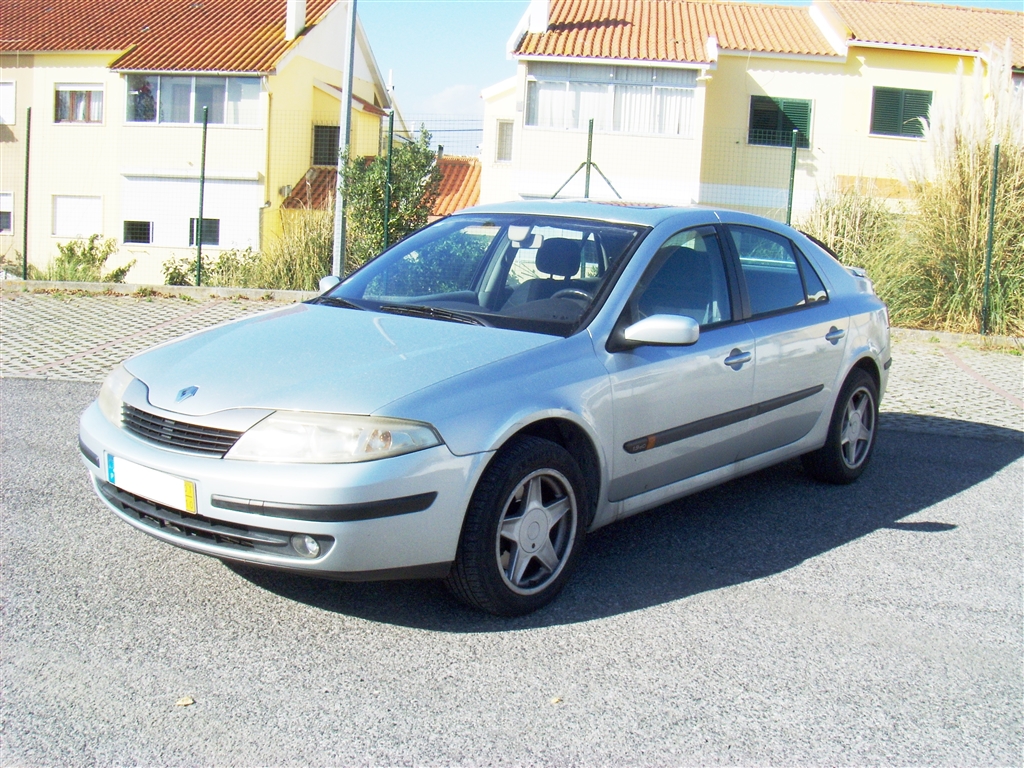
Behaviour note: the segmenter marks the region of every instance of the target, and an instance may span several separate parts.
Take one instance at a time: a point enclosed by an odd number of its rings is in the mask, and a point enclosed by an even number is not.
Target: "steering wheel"
[[[593,297],[585,291],[574,288],[567,288],[558,291],[551,296],[552,299],[563,298],[569,298],[581,300],[587,302],[591,301]]]

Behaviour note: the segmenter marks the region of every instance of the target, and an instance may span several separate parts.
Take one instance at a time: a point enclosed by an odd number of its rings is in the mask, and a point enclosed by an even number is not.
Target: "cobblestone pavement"
[[[283,302],[221,299],[204,301],[153,297],[5,293],[0,298],[0,376],[100,382],[112,366],[134,353],[189,332],[283,305]],[[1006,351],[988,351],[920,333],[894,332],[894,362],[882,407],[884,428],[1013,439],[1024,437],[1024,358]]]

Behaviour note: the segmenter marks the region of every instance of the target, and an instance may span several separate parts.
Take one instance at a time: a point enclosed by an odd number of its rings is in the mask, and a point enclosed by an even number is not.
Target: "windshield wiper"
[[[378,309],[383,312],[408,316],[425,317],[445,321],[484,326],[489,324],[472,314],[454,311],[430,306],[406,304],[382,304]]]
[[[309,303],[313,303],[358,310],[365,310],[365,308],[353,302],[341,297],[333,296],[322,296],[314,299]]]

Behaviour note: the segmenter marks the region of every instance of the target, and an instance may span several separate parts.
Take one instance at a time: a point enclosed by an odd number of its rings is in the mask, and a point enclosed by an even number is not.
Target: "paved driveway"
[[[117,519],[94,497],[77,454],[76,421],[108,367],[131,352],[182,332],[264,308],[265,304],[91,297],[61,299],[20,294],[0,300],[2,463],[0,563],[0,764],[483,765],[758,764],[1019,765],[1024,751],[1024,589],[1024,442],[1021,435],[1024,368],[1020,357],[913,339],[899,341],[875,460],[860,481],[845,489],[814,484],[793,461],[603,529],[590,538],[578,572],[560,599],[538,614],[507,622],[464,610],[433,583],[337,584],[225,566],[140,535]]]

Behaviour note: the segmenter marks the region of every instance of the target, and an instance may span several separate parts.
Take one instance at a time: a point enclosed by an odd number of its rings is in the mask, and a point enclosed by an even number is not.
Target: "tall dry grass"
[[[918,161],[905,170],[905,180],[913,195],[902,211],[892,211],[888,204],[856,189],[829,190],[821,196],[801,226],[830,245],[848,263],[866,268],[889,307],[894,324],[960,332],[979,332],[981,325],[994,144],[1001,145],[996,194],[988,327],[991,333],[1024,336],[1024,93],[1013,91],[1009,49],[991,54],[984,77],[979,66],[971,78],[961,75],[953,97],[933,104]]]

